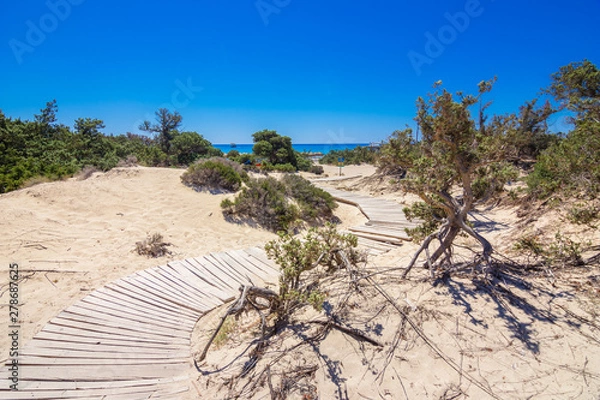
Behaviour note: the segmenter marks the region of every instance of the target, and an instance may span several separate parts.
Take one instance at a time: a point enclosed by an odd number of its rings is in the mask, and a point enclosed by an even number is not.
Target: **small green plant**
[[[600,211],[597,207],[579,203],[571,207],[568,211],[567,218],[572,222],[576,224],[583,225],[589,225],[591,226],[593,222],[599,219],[600,215]]]
[[[155,258],[160,257],[171,254],[167,247],[172,245],[164,241],[163,236],[159,233],[155,233],[150,235],[144,240],[136,243],[136,250],[139,255],[143,255],[149,257]]]
[[[229,316],[221,326],[213,341],[213,345],[218,349],[225,345],[236,326],[235,320]]]
[[[213,157],[213,158],[202,160],[190,166],[186,172],[182,175],[181,179],[184,184],[199,190],[208,190],[214,192],[226,191],[233,192],[239,190],[243,181],[248,179],[247,173],[242,168],[240,164],[220,157]]]
[[[527,235],[518,239],[514,246],[515,250],[523,252],[527,256],[537,260],[549,267],[563,267],[571,265],[577,265],[581,263],[582,259],[581,257],[585,243],[577,242],[557,231],[553,240],[546,244],[543,243],[533,235]]]
[[[279,281],[279,294],[277,302],[276,312],[278,321],[287,320],[296,308],[307,304],[320,311],[326,298],[326,292],[321,289],[319,274],[315,274],[312,280],[307,280],[307,275],[319,267],[324,267],[325,274],[330,274],[341,268],[353,268],[360,260],[360,255],[356,250],[357,238],[353,235],[339,233],[333,224],[328,223],[324,228],[311,228],[302,240],[285,233],[280,233],[280,238],[266,244],[265,249],[268,257],[274,259],[281,269],[281,275]]]

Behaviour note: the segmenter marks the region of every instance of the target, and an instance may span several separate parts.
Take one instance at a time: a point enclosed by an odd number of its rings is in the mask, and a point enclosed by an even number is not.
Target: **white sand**
[[[0,275],[2,314],[0,321],[0,359],[7,359],[9,339],[7,334],[8,304],[7,288],[9,263],[17,262],[25,278],[20,284],[21,346],[33,337],[52,317],[96,288],[137,271],[173,260],[202,255],[209,252],[260,245],[277,236],[267,231],[229,223],[222,216],[219,204],[228,195],[214,195],[196,192],[180,183],[181,169],[129,168],[96,175],[85,181],[73,180],[44,184],[0,196]],[[390,282],[388,288],[402,305],[411,304],[431,311],[427,320],[422,321],[422,329],[471,376],[488,383],[501,398],[584,398],[596,398],[600,390],[600,339],[598,330],[569,326],[563,322],[549,324],[529,315],[519,314],[540,349],[538,353],[531,352],[523,342],[510,336],[515,334],[490,300],[477,295],[467,298],[474,311],[467,313],[464,305],[444,287],[433,288],[430,283],[396,285]],[[356,345],[337,332],[323,344],[323,351],[333,360],[342,362],[345,386],[351,399],[401,399],[450,397],[452,385],[457,385],[471,398],[486,398],[485,394],[451,368],[412,333],[397,351],[383,380],[375,379],[377,374],[366,368]],[[487,237],[495,243],[513,239],[527,229],[535,231],[535,226],[518,226],[513,208],[501,208],[485,213],[484,217],[493,219]],[[594,305],[571,286],[558,282],[552,290],[561,295],[555,300],[556,305],[567,306],[579,315],[593,320]],[[136,242],[155,232],[161,233],[171,245],[172,255],[157,259],[144,258],[133,252]],[[404,265],[417,245],[412,243],[372,260],[372,265],[380,268]],[[398,316],[388,310],[379,317],[385,328],[380,340],[390,343],[399,321]],[[365,218],[353,207],[341,205],[337,212],[346,227],[363,223]],[[317,374],[322,398],[334,398],[335,390],[321,369]],[[409,203],[413,199],[383,190],[376,192],[363,185],[353,189]],[[343,171],[346,176],[361,174],[365,176],[375,172],[372,166],[347,166]],[[547,230],[557,225],[557,219],[548,218],[538,221],[540,227]],[[382,368],[385,354],[372,354],[372,367]],[[325,171],[333,177],[338,169],[327,166]],[[541,310],[549,307],[543,298],[539,304]],[[336,183],[352,187],[356,181]],[[560,315],[561,310],[552,305],[552,312]],[[591,238],[598,242],[597,230]],[[527,293],[523,293],[531,301],[537,301]],[[25,270],[51,270],[34,273]],[[581,337],[581,331],[594,339]],[[597,312],[595,324],[600,324]]]

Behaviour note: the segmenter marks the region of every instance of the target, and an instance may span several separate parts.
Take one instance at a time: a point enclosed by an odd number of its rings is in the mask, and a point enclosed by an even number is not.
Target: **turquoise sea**
[[[294,142],[293,147],[296,151],[302,152],[319,153],[327,154],[332,150],[338,150],[353,149],[359,146],[369,146],[369,143],[354,143],[334,144],[330,143],[320,144],[295,144]],[[231,150],[234,149],[242,153],[252,153],[253,144],[235,144],[235,148],[233,144],[213,144],[214,147],[220,149],[226,154]]]

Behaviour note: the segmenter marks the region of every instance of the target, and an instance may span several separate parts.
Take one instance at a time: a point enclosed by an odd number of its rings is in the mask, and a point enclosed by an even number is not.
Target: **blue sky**
[[[162,106],[182,113],[185,129],[198,131],[214,143],[249,143],[253,132],[268,128],[289,136],[297,143],[369,142],[385,139],[392,131],[413,123],[416,97],[425,95],[440,78],[448,89],[475,92],[479,81],[498,76],[498,82],[489,99],[495,101],[492,111],[502,113],[515,111],[523,102],[536,96],[549,82],[549,76],[561,66],[586,58],[600,66],[600,2],[593,0],[529,2],[506,0],[478,0],[405,2],[394,0],[349,1],[281,0],[175,0],[171,2],[95,0],[30,0],[7,2],[0,17],[0,109],[9,116],[30,119],[51,99],[58,99],[60,122],[71,126],[77,117],[101,118],[106,123],[105,133],[137,132],[137,126],[143,119],[152,119],[154,111]],[[554,125],[560,130],[562,122],[555,118]]]

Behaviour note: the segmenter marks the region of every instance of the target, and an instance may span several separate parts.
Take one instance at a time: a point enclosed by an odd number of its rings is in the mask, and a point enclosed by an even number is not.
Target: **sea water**
[[[353,149],[359,146],[365,147],[371,145],[368,143],[343,143],[305,144],[299,144],[293,143],[292,147],[298,152],[317,153],[326,154],[333,150],[340,150]],[[252,153],[252,148],[254,144],[213,144],[214,147],[219,149],[226,154],[230,151],[234,149],[241,153]]]

